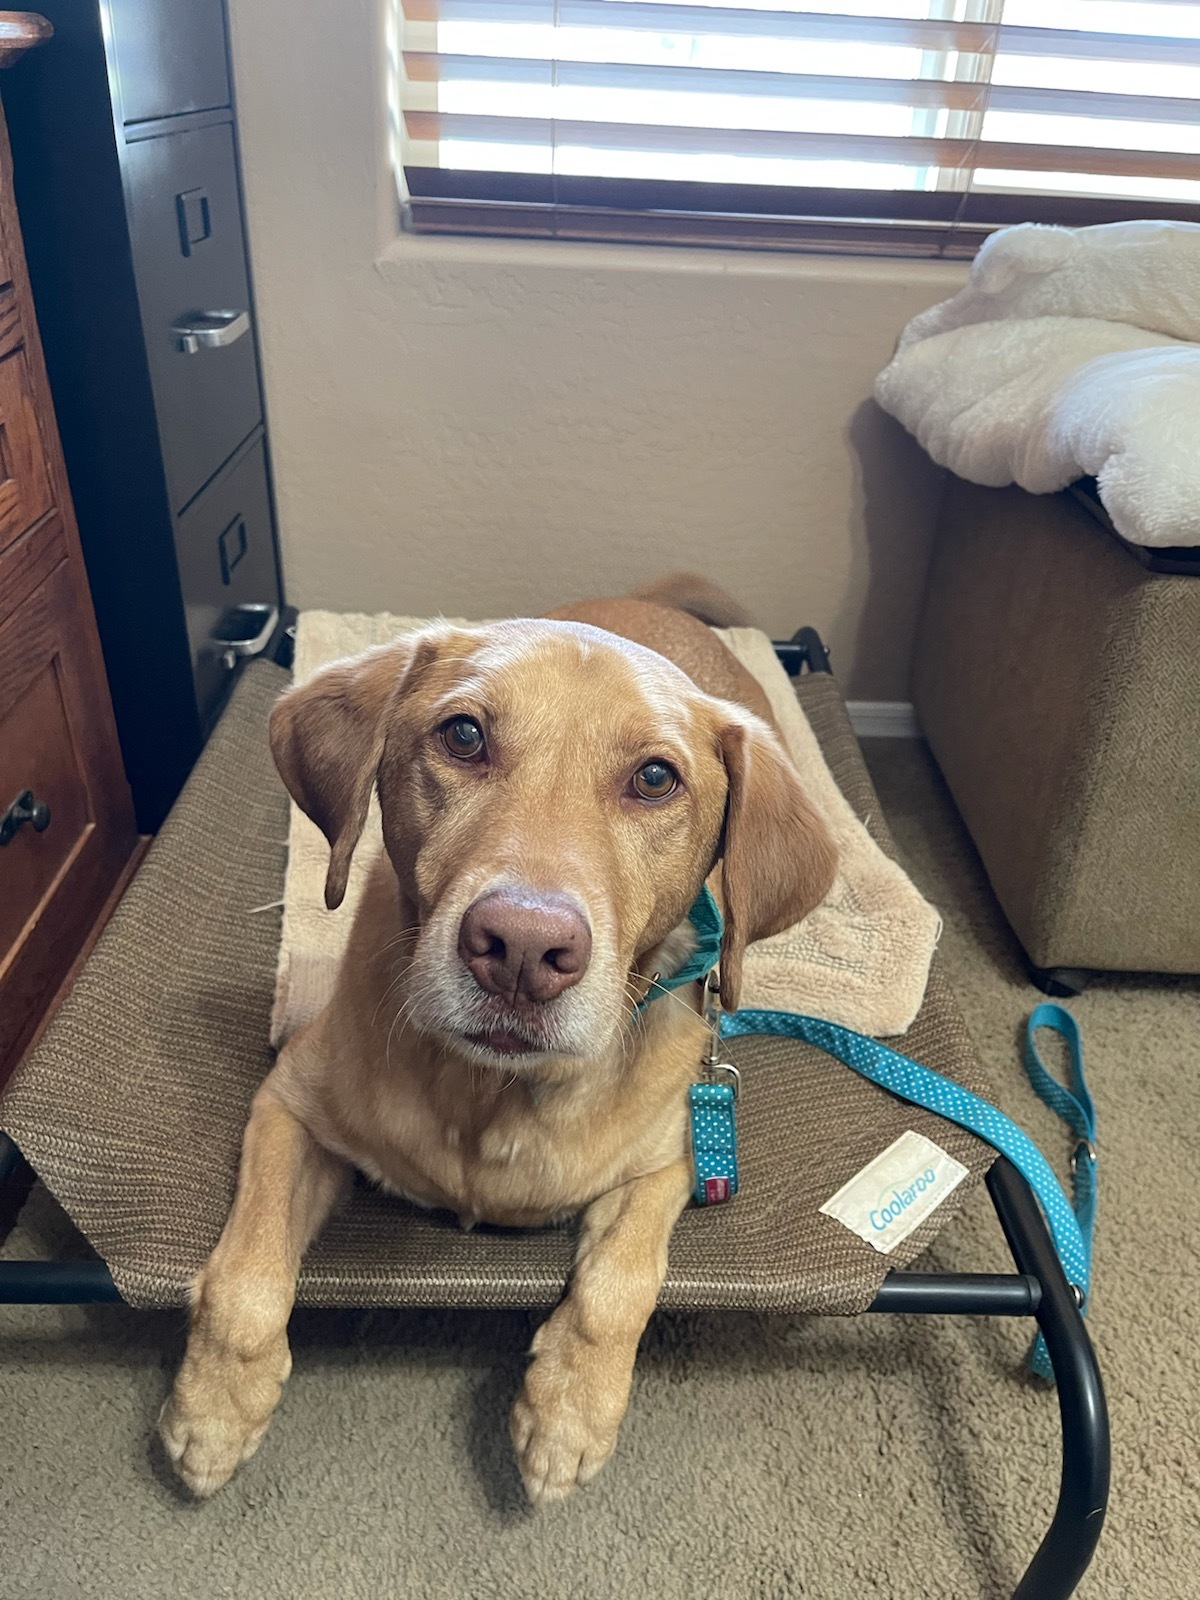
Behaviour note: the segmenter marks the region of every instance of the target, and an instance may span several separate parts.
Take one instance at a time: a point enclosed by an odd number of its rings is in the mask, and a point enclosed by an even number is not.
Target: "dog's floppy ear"
[[[346,890],[351,859],[363,829],[386,732],[386,710],[411,673],[418,656],[426,656],[430,642],[402,638],[359,657],[330,665],[300,686],[287,691],[274,705],[269,722],[270,747],[278,770],[293,800],[323,832],[331,850],[324,900],[330,910],[341,904]]]
[[[729,783],[722,860],[725,931],[720,958],[721,1002],[726,1011],[735,1011],[739,1004],[743,958],[747,945],[796,924],[822,901],[833,884],[837,863],[837,850],[824,818],[806,794],[797,772],[772,731],[749,718],[723,727],[719,740]]]

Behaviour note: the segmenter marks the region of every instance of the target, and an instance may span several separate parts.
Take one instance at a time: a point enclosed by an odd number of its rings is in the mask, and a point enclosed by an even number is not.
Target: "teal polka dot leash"
[[[708,1205],[726,1202],[737,1194],[739,1185],[736,1120],[737,1083],[708,1080],[691,1083],[689,1090],[689,1106],[695,1179],[693,1197],[698,1205]],[[706,1064],[707,1070],[715,1072],[722,1064]]]
[[[1075,1017],[1059,1004],[1039,1003],[1026,1025],[1024,1064],[1033,1089],[1067,1125],[1077,1140],[1071,1160],[1072,1197],[1069,1201],[1045,1157],[1021,1127],[988,1101],[954,1081],[870,1037],[822,1019],[777,1010],[747,1009],[719,1019],[721,1038],[763,1033],[799,1039],[823,1050],[886,1090],[968,1129],[1007,1157],[1022,1174],[1040,1203],[1065,1274],[1076,1290],[1087,1313],[1097,1196],[1096,1114],[1085,1076],[1081,1035]],[[695,1197],[698,1204],[720,1203],[738,1193],[736,1103],[739,1086],[736,1071],[717,1057],[715,1042],[704,1064],[706,1078],[689,1089],[696,1174]],[[723,919],[707,886],[693,907],[692,920],[702,947],[688,962],[688,976],[663,981],[666,988],[701,977],[695,967],[706,960],[708,972],[718,959]],[[1054,1031],[1066,1042],[1070,1084],[1061,1084],[1047,1069],[1037,1046],[1041,1029]],[[1040,1376],[1053,1377],[1048,1354],[1039,1335],[1030,1361]]]
[[[1059,1004],[1038,1004],[1027,1022],[1024,1066],[1037,1093],[1070,1127],[1078,1140],[1072,1159],[1073,1200],[1069,1202],[1043,1153],[1019,1126],[988,1101],[941,1074],[868,1037],[821,1019],[772,1010],[744,1010],[720,1020],[722,1037],[766,1033],[800,1039],[826,1051],[874,1083],[973,1132],[1007,1157],[1025,1178],[1040,1203],[1067,1279],[1077,1287],[1085,1313],[1089,1291],[1096,1202],[1095,1112],[1084,1074],[1081,1036],[1074,1016]],[[1039,1028],[1053,1029],[1067,1041],[1072,1087],[1066,1088],[1050,1075],[1039,1054],[1036,1037]],[[1040,1377],[1053,1377],[1048,1354],[1040,1335],[1031,1356],[1031,1367]]]

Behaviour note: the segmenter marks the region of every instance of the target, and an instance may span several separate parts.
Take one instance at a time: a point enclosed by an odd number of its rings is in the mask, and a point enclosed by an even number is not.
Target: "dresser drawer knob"
[[[0,847],[7,845],[10,840],[25,823],[29,823],[36,832],[41,833],[47,829],[51,820],[50,808],[47,802],[36,799],[31,790],[25,790],[10,804],[0,821]]]

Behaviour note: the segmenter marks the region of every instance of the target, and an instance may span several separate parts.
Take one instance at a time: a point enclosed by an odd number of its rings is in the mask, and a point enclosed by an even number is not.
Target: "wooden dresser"
[[[36,323],[13,196],[12,166],[7,132],[0,114],[0,1085],[8,1078],[134,857],[137,837]],[[28,47],[43,44],[52,31],[43,18],[27,13],[0,12],[0,67],[9,67]]]

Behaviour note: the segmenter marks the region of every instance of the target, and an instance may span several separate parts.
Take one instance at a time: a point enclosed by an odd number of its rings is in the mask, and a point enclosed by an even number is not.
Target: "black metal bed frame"
[[[1082,1292],[1068,1282],[1034,1194],[1017,1169],[1001,1155],[987,1174],[986,1184],[1017,1271],[1005,1274],[890,1271],[868,1310],[873,1313],[975,1315],[1034,1318],[1045,1340],[1055,1376],[1062,1432],[1061,1471],[1057,1503],[1050,1526],[1013,1594],[1013,1600],[1068,1600],[1095,1552],[1106,1513],[1110,1479],[1110,1442],[1108,1413],[1097,1361],[1081,1313]],[[66,1262],[0,1261],[0,1304],[88,1304],[123,1300],[106,1265],[100,1258]],[[807,671],[830,673],[829,654],[815,629],[802,628],[787,642],[776,643],[776,653],[791,677]],[[13,1140],[0,1132],[0,1192],[29,1178],[29,1169]]]

